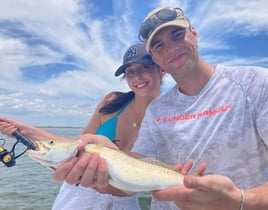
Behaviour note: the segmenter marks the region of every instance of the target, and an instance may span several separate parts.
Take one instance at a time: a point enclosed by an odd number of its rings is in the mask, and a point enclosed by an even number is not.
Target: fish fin
[[[136,193],[132,191],[120,190],[122,191],[126,193],[126,194],[133,195],[133,193]]]
[[[122,189],[123,187],[118,185],[118,184],[114,179],[113,181],[112,177],[109,177],[109,184],[118,189],[122,191],[123,192],[127,193],[125,194],[133,195],[134,191],[130,191]]]
[[[94,154],[99,154],[102,148],[103,148],[103,144],[99,143],[100,144],[95,144],[94,146],[90,148],[88,152]]]
[[[173,170],[175,170],[174,167],[163,162],[153,158],[145,157],[146,158],[141,158],[138,160],[142,161],[156,165],[166,168]]]

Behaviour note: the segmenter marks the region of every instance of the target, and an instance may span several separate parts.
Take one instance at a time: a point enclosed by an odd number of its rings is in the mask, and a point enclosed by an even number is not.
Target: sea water
[[[16,159],[16,165],[12,167],[7,167],[0,161],[0,210],[50,210],[57,194],[62,183],[54,181],[53,176],[53,172],[31,159],[26,154]],[[41,128],[47,131],[59,135],[71,138],[75,138],[82,132],[82,128],[57,128],[49,127],[47,128]],[[150,195],[146,193],[141,193],[139,197],[142,210],[146,210],[149,209]],[[0,134],[0,138],[4,138],[7,140],[4,146],[7,150],[11,150],[12,146],[15,142],[15,140],[7,137]],[[20,143],[16,147],[16,156],[25,149]],[[3,142],[1,139],[0,146]]]

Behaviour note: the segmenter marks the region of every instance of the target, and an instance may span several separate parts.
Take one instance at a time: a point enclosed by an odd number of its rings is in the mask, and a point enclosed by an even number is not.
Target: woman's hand
[[[84,150],[84,147],[88,144],[99,144],[103,146],[115,149],[118,149],[118,147],[110,140],[106,137],[101,135],[91,134],[86,134],[78,136],[78,140],[79,139],[82,141],[78,148],[80,150]]]
[[[18,121],[14,120],[1,116],[0,117],[0,131],[1,133],[10,137],[12,137],[12,133],[13,133],[18,130],[18,126],[24,127],[22,123]]]

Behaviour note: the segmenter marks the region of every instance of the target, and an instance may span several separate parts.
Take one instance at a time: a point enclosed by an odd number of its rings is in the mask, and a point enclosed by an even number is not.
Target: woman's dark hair
[[[121,108],[129,101],[134,98],[135,95],[133,91],[128,91],[130,92],[124,92],[126,93],[120,92],[114,92],[114,93],[116,96],[117,97],[99,109],[99,113],[105,114],[109,114],[119,110]]]

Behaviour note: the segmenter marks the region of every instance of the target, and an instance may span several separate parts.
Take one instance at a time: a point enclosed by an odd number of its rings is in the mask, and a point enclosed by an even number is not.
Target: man
[[[268,209],[268,99],[267,95],[268,89],[268,70],[256,67],[228,67],[220,65],[214,66],[208,64],[203,60],[198,52],[197,34],[180,8],[157,8],[149,13],[140,27],[139,37],[143,40],[155,63],[171,75],[177,84],[171,91],[152,103],[147,110],[138,138],[134,146],[133,151],[173,164],[184,161],[190,158],[194,160],[197,165],[202,161],[207,162],[207,171],[216,174],[200,177],[186,176],[184,180],[185,187],[177,187],[155,192],[154,195],[158,200],[175,201],[176,206],[181,209],[230,210],[255,210]],[[153,200],[152,209],[178,209],[171,203]]]
[[[160,201],[153,199],[151,209],[156,210],[160,209],[205,210],[268,210],[268,97],[268,70],[256,67],[228,67],[220,65],[214,66],[207,64],[198,53],[197,40],[197,34],[180,8],[157,8],[148,14],[140,28],[140,35],[153,59],[158,65],[173,77],[177,84],[170,92],[151,103],[145,114],[138,138],[134,145],[133,152],[137,152],[150,157],[154,157],[169,164],[183,163],[189,159],[193,159],[198,166],[204,160],[207,164],[207,171],[214,174],[203,176],[185,176],[184,185],[152,193]],[[55,173],[55,179],[60,180],[65,179],[71,183],[81,182],[85,186],[107,184],[107,168],[104,161],[98,157],[93,158],[89,156],[82,156],[78,162],[74,159],[61,166]],[[94,141],[95,137],[91,136],[87,138]]]

